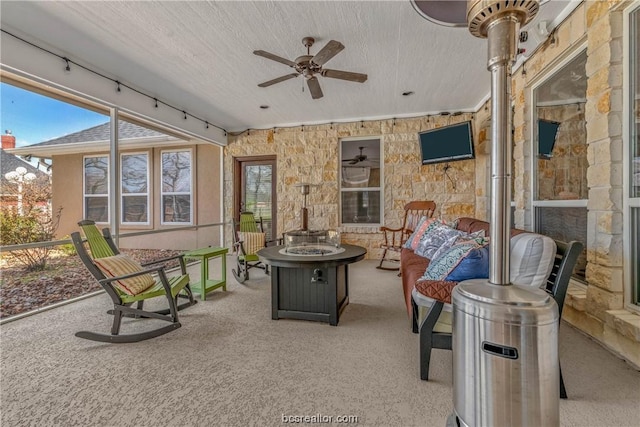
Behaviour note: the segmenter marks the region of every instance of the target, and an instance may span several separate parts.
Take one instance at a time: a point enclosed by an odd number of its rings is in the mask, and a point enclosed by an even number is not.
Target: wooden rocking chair
[[[436,206],[435,202],[431,201],[413,201],[406,204],[404,208],[405,212],[402,226],[399,228],[380,227],[380,231],[384,232],[384,241],[381,245],[383,252],[380,263],[376,268],[384,270],[399,270],[399,266],[389,267],[383,263],[394,263],[399,264],[399,255],[396,257],[388,257],[388,252],[400,254],[402,247],[417,225],[421,217],[425,216],[430,219],[435,212]]]
[[[85,220],[78,222],[90,247],[91,254],[87,251],[80,233],[76,232],[71,234],[72,241],[78,254],[86,267],[101,285],[113,301],[114,309],[107,312],[114,316],[110,334],[81,331],[74,334],[78,337],[96,341],[114,343],[125,343],[141,341],[162,335],[181,327],[178,318],[178,310],[196,304],[189,285],[189,280],[183,255],[178,255],[143,264],[145,267],[155,265],[155,267],[142,268],[129,260],[118,250],[108,228],[100,232],[93,221]],[[166,326],[140,333],[119,335],[122,316],[138,318],[153,318],[170,322]],[[164,295],[167,299],[169,308],[157,311],[143,311],[144,300]],[[153,282],[147,289],[132,293],[122,289],[128,279],[144,278]],[[174,277],[167,277],[164,265],[157,265],[173,259],[179,259],[182,274]],[[126,264],[129,271],[125,274],[118,274],[115,268],[111,268],[116,263]],[[180,296],[189,300],[179,306],[177,300]],[[111,260],[107,275],[104,271],[107,259]],[[149,275],[153,273],[158,274],[155,278]],[[137,303],[136,308],[132,307],[132,303]]]

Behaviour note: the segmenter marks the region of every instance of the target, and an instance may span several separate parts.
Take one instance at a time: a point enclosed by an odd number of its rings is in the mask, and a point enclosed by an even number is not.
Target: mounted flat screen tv
[[[538,122],[538,158],[545,159],[551,159],[553,150],[557,137],[558,130],[561,123],[549,120],[539,119]]]
[[[421,152],[422,165],[428,164],[454,161],[474,158],[474,150],[473,137],[471,121],[460,123],[426,131],[418,133]]]

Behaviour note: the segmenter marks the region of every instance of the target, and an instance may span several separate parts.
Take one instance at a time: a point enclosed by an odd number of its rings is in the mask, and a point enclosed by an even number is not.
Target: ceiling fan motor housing
[[[310,60],[314,57],[311,55],[302,55],[295,59],[296,64],[297,64],[294,68],[306,78],[308,79],[312,77],[315,73],[320,72],[322,67],[315,64]]]

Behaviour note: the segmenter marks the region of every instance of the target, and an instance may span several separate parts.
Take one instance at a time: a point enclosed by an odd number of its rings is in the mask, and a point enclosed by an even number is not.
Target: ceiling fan
[[[332,78],[362,83],[366,81],[368,76],[364,74],[339,70],[323,69],[323,65],[344,49],[344,45],[337,41],[331,40],[314,56],[310,55],[310,47],[314,44],[315,39],[311,37],[305,37],[302,41],[303,45],[307,48],[307,54],[300,56],[293,61],[281,57],[262,50],[257,50],[252,53],[287,65],[297,71],[262,83],[257,86],[262,87],[267,87],[280,82],[302,75],[304,76],[306,80],[313,99],[318,99],[324,96],[316,75]]]
[[[349,165],[355,165],[361,162],[368,160],[371,162],[376,162],[380,160],[378,159],[368,158],[367,154],[363,154],[363,150],[367,147],[360,146],[359,149],[360,153],[350,159],[345,159],[341,160],[344,162],[348,162]]]

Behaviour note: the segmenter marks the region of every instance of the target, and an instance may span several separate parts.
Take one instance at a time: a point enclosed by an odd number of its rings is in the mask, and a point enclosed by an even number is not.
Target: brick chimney
[[[4,134],[1,137],[1,145],[2,149],[8,149],[15,148],[16,142],[16,137],[12,135],[10,130],[6,130]]]

